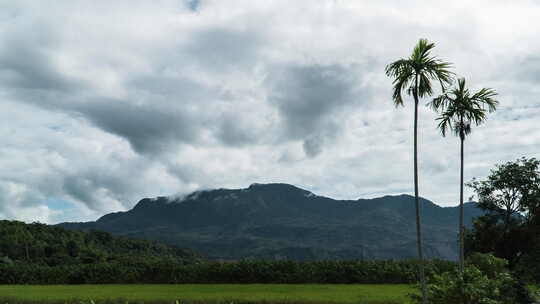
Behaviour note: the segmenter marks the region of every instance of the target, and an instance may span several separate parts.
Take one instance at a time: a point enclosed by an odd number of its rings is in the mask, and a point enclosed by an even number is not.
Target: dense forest
[[[411,283],[417,281],[417,260],[387,261],[316,261],[308,262],[286,261],[259,261],[217,262],[205,261],[189,250],[177,248],[152,241],[142,240],[113,236],[107,232],[97,231],[81,232],[38,223],[27,224],[15,221],[0,221],[0,284],[70,284],[99,283]],[[453,268],[456,263],[442,260],[433,260],[428,263],[428,273],[432,275],[442,273]]]
[[[0,221],[0,264],[18,264],[46,266],[92,264],[133,261],[142,261],[146,262],[159,261],[168,261],[180,264],[186,264],[193,263],[199,260],[196,254],[190,250],[177,248],[153,241],[143,240],[114,236],[109,233],[101,231],[93,231],[85,232],[68,230],[58,227],[38,223],[26,224],[21,221]]]

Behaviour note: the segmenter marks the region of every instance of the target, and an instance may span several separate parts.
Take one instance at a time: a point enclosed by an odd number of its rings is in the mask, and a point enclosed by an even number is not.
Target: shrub
[[[525,279],[529,282],[538,284],[540,281],[540,245],[536,245],[538,246],[529,252],[524,254],[519,260],[515,268],[515,272]],[[538,242],[540,243],[540,239]]]
[[[13,261],[7,256],[3,256],[5,257],[0,256],[0,264],[13,264]]]
[[[487,254],[475,252],[470,255],[467,259],[467,264],[476,266],[483,274],[487,275],[489,279],[496,278],[499,273],[507,272],[508,262],[507,260],[493,256],[492,254]]]
[[[489,254],[474,254],[468,261],[462,275],[457,269],[440,274],[436,274],[428,280],[428,298],[430,303],[435,304],[461,304],[465,303],[476,304],[526,304],[533,303],[533,299],[525,285],[511,276],[506,267],[508,261],[497,258]],[[421,303],[421,298],[417,295],[411,295],[411,298],[417,303]]]

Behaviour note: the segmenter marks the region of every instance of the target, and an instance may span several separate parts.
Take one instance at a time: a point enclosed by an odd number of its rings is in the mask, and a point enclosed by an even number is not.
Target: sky
[[[395,108],[391,98],[392,81],[383,73],[386,64],[409,55],[420,37],[437,43],[432,55],[453,63],[453,72],[466,79],[472,91],[488,86],[498,92],[499,107],[481,127],[475,127],[465,143],[465,180],[486,177],[495,164],[526,157],[540,157],[540,41],[537,30],[540,26],[540,5],[538,1],[418,1],[378,0],[212,1],[208,0],[142,1],[8,1],[0,1],[0,218],[51,223],[94,220],[109,212],[130,210],[141,198],[174,195],[211,188],[244,188],[253,183],[283,182],[293,184],[320,195],[341,199],[357,199],[413,192],[413,101],[407,96],[404,107]],[[419,117],[420,195],[442,206],[456,205],[459,199],[459,141],[455,136],[442,137],[436,128],[436,113],[424,106],[431,98],[422,99]]]

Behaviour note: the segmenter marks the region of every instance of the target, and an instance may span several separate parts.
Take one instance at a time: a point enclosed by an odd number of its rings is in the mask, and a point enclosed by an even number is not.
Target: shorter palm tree
[[[460,246],[459,250],[460,254],[459,265],[460,271],[463,271],[464,263],[464,229],[463,188],[464,156],[464,143],[466,136],[471,133],[471,125],[474,124],[477,126],[483,123],[486,119],[487,112],[491,112],[495,111],[498,104],[497,100],[493,99],[497,94],[493,89],[487,88],[483,88],[477,92],[471,95],[470,91],[466,88],[466,82],[464,78],[460,78],[456,87],[433,99],[429,106],[441,114],[438,118],[438,128],[444,137],[449,131],[460,137],[461,147],[460,182],[460,199],[459,242]]]

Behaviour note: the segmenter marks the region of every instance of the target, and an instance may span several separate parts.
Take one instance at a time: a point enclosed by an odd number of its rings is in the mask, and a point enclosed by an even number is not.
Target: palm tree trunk
[[[461,133],[461,154],[460,177],[460,208],[459,227],[460,249],[460,257],[459,270],[463,275],[464,267],[464,200],[463,196],[464,170],[464,137]]]
[[[421,229],[421,219],[419,199],[418,182],[418,165],[417,146],[418,138],[417,134],[418,124],[418,79],[416,76],[415,82],[414,97],[415,101],[414,120],[414,183],[415,197],[416,217],[417,239],[417,245],[419,261],[421,290],[422,290],[422,303],[427,304],[427,292],[424,267],[425,269],[423,254],[422,242]]]

